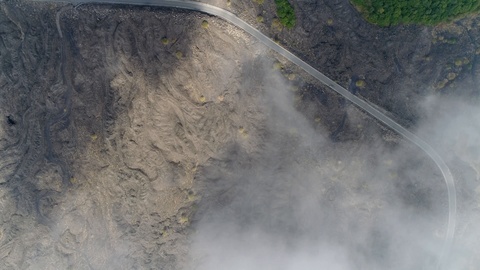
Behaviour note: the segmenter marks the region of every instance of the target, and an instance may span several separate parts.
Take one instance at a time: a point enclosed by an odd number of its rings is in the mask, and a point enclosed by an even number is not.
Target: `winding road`
[[[207,14],[216,16],[225,20],[237,26],[257,39],[268,47],[286,58],[298,66],[330,88],[398,133],[424,151],[433,160],[440,170],[444,178],[448,193],[448,206],[449,210],[448,219],[448,226],[439,262],[439,268],[442,268],[448,258],[449,253],[453,243],[456,223],[456,193],[454,179],[447,165],[438,153],[426,142],[375,108],[366,101],[356,96],[302,60],[244,21],[232,13],[223,9],[207,4],[198,2],[177,0],[86,0],[82,1],[68,0],[36,0],[38,1],[61,2],[76,4],[91,3],[119,4],[176,8],[202,12]]]

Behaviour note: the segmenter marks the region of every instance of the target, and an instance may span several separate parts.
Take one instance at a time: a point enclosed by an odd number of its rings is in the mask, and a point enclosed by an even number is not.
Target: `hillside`
[[[220,19],[196,12],[175,9],[117,5],[40,3],[27,1],[0,1],[0,221],[0,269],[164,269],[237,270],[267,268],[294,270],[320,266],[329,269],[354,269],[354,264],[366,269],[428,269],[435,264],[443,242],[447,220],[447,192],[440,173],[425,153],[236,27]],[[290,28],[278,23],[275,1],[233,1],[214,3],[238,15],[358,96],[367,99],[388,115],[430,141],[453,169],[458,191],[458,225],[451,263],[456,267],[478,266],[478,228],[480,200],[477,109],[478,93],[479,17],[474,16],[439,26],[395,26],[384,28],[365,22],[348,0],[291,2],[297,20]]]

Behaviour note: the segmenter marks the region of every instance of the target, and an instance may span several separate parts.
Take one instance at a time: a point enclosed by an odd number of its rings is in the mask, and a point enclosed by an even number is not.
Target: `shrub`
[[[183,57],[183,53],[180,51],[176,51],[175,55],[177,59],[182,59]]]
[[[453,72],[449,72],[451,73],[448,73],[447,77],[448,81],[449,79],[450,81],[455,79],[457,75],[457,74]]]
[[[274,18],[272,21],[271,26],[273,28],[276,30],[281,30],[283,27],[281,22],[278,18]]]
[[[248,133],[244,127],[239,127],[238,131],[240,135],[244,137],[248,137]]]
[[[167,45],[169,44],[169,39],[165,37],[164,36],[161,40],[162,44]]]
[[[435,87],[438,89],[442,89],[445,88],[445,87],[449,81],[448,79],[443,79],[443,80],[437,83]]]
[[[273,65],[273,69],[275,70],[279,70],[283,69],[283,65],[279,62],[275,62]]]
[[[476,0],[350,0],[369,22],[382,26],[386,26],[402,24],[414,24],[433,25],[441,22],[450,21],[463,15],[480,11],[480,1]]]
[[[207,29],[209,25],[208,21],[204,20],[203,19],[201,26],[203,27],[201,28]]]
[[[366,82],[363,80],[360,80],[356,81],[355,85],[360,88],[362,88],[366,86]]]
[[[275,0],[275,2],[277,10],[277,17],[278,15],[280,21],[284,26],[288,28],[292,28],[295,26],[296,22],[296,18],[293,6],[292,6],[288,0]]]
[[[186,214],[182,214],[179,219],[178,222],[179,224],[184,225],[188,223],[189,223],[189,219],[187,215]]]

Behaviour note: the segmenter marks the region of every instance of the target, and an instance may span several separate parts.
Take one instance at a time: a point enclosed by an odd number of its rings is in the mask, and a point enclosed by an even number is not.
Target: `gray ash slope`
[[[446,218],[445,191],[432,163],[423,154],[288,63],[267,51],[244,33],[225,22],[199,13],[168,9],[99,5],[66,6],[25,2],[1,1],[0,86],[0,114],[3,118],[0,127],[0,255],[3,269],[174,269],[212,266],[192,255],[209,237],[209,230],[223,222],[269,232],[264,238],[277,238],[285,245],[310,247],[322,239],[346,247],[365,248],[364,252],[344,251],[356,262],[379,268],[427,266],[436,256],[421,245],[411,248],[385,225],[398,204],[409,210],[398,211],[393,221],[408,217],[420,222],[404,229],[412,229],[428,243],[441,244]],[[316,61],[322,71],[354,90],[356,80],[365,76],[367,87],[356,91],[382,106],[401,100],[390,112],[405,123],[411,123],[417,111],[405,110],[405,99],[426,93],[411,93],[406,86],[392,101],[379,85],[401,85],[407,82],[434,84],[452,72],[467,84],[473,80],[476,61],[471,49],[462,51],[466,37],[461,24],[448,25],[443,28],[404,28],[404,36],[395,37],[396,29],[372,31],[354,12],[349,16],[334,16],[332,26],[327,22],[331,15],[344,9],[352,11],[345,1],[335,5],[321,3],[298,2],[298,11],[312,16],[299,16],[302,27],[289,31],[269,27],[271,13],[260,28],[288,44],[302,56]],[[429,49],[430,60],[407,65],[406,55],[418,59],[427,55],[416,47],[415,42],[398,43],[418,34]],[[374,40],[377,33],[390,33],[393,48],[403,48],[396,58],[377,49],[383,43]],[[253,20],[262,7],[271,12],[271,2],[262,6],[246,1],[232,3],[232,9],[253,5],[241,15]],[[395,255],[410,248],[411,265]],[[359,39],[351,38],[344,29],[369,33]],[[422,65],[431,73],[413,73],[417,65]],[[456,35],[457,43],[448,42],[447,32]],[[462,190],[476,203],[473,190]],[[220,233],[228,233],[233,227],[218,227]],[[223,247],[221,236],[211,247]],[[197,240],[196,232],[205,232],[205,239]],[[356,65],[366,57],[371,65]],[[468,164],[460,163],[457,168],[468,170]],[[440,92],[449,90],[450,80]],[[311,12],[314,5],[323,12]],[[359,233],[353,236],[346,233],[353,230]],[[468,252],[464,260],[474,258]]]
[[[320,71],[347,88],[352,80],[365,79],[367,87],[357,90],[357,94],[382,107],[398,121],[407,126],[414,125],[423,111],[418,106],[418,101],[429,95],[445,95],[462,97],[466,100],[478,101],[478,75],[480,71],[478,63],[479,47],[479,16],[472,16],[447,24],[431,27],[405,25],[383,28],[366,23],[348,0],[300,1],[292,1],[297,15],[297,27],[291,30],[279,27],[275,17],[275,6],[273,1],[266,1],[260,5],[253,1],[231,1],[230,6],[223,2],[205,0],[231,10],[280,42]],[[255,19],[259,16],[263,17],[261,24]]]

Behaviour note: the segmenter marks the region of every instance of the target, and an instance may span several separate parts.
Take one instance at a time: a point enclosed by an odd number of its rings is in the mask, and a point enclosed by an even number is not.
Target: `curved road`
[[[39,0],[41,1],[64,2],[77,4],[88,3],[96,3],[119,4],[149,6],[168,7],[198,11],[219,17],[237,26],[250,34],[270,48],[283,56],[298,66],[336,92],[389,127],[397,132],[405,138],[419,147],[431,157],[438,167],[443,175],[448,192],[448,204],[449,210],[447,231],[440,259],[440,265],[444,264],[447,258],[453,243],[456,221],[456,193],[454,179],[447,165],[435,150],[427,143],[378,110],[362,99],[356,96],[296,56],[276,43],[271,39],[232,13],[223,9],[207,4],[198,2],[177,0],[82,0],[78,1],[72,0]]]

